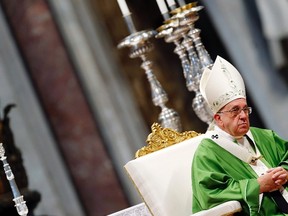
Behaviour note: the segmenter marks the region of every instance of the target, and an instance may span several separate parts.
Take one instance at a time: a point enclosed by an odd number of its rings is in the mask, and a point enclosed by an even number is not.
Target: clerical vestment
[[[239,215],[260,215],[267,216],[286,215],[279,211],[276,205],[269,195],[269,193],[264,193],[260,206],[259,203],[259,190],[260,188],[257,180],[258,176],[249,165],[227,151],[210,139],[203,139],[195,153],[192,164],[193,210],[192,208],[193,213],[210,208],[230,200],[236,200],[240,202],[243,209]],[[250,130],[253,136],[254,141],[265,161],[266,166],[271,167],[283,166],[288,171],[288,142],[282,139],[274,132],[270,130],[250,127]]]

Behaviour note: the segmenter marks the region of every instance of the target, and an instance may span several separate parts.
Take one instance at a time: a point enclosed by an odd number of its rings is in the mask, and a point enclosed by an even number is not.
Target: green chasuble
[[[261,215],[265,216],[286,215],[279,211],[274,201],[270,198],[269,193],[264,193],[261,206],[259,208],[259,185],[257,181],[257,175],[251,167],[246,163],[242,161],[221,147],[210,139],[203,139],[201,143],[198,147],[193,158],[192,167],[193,208],[193,213],[210,208],[230,200],[236,200],[240,202],[243,210],[239,215]],[[270,130],[255,128],[251,127],[250,130],[253,136],[255,142],[261,154],[269,165],[271,167],[281,166],[288,170],[288,142],[282,139],[276,134]]]

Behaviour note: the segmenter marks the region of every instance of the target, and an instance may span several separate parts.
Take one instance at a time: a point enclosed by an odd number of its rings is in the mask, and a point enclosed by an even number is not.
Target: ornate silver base
[[[180,132],[182,131],[182,127],[180,123],[180,118],[177,112],[176,112],[172,109],[166,108],[168,107],[163,107],[161,112],[159,116],[159,121],[162,127],[166,128],[170,128],[176,130],[174,131]]]

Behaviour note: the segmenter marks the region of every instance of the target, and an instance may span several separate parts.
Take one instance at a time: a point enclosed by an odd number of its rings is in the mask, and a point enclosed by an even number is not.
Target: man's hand
[[[276,168],[268,170],[267,172],[274,172],[273,176],[272,177],[272,178],[275,182],[275,184],[283,186],[281,185],[283,185],[287,183],[288,175],[288,171],[281,167],[276,167]]]
[[[266,173],[262,175],[257,179],[260,186],[260,193],[266,192],[270,192],[276,190],[277,190],[282,187],[285,183],[287,183],[288,176],[288,172],[284,169],[281,167],[277,167],[275,168],[269,169]]]

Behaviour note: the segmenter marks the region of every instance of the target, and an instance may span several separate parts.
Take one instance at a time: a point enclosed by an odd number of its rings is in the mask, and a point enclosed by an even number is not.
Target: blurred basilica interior
[[[9,112],[9,126],[13,134],[13,142],[21,154],[27,179],[25,186],[31,191],[31,202],[34,202],[33,215],[62,216],[91,216],[106,215],[141,202],[140,198],[132,183],[124,171],[123,165],[134,158],[135,152],[144,145],[153,123],[157,122],[161,109],[153,104],[151,97],[151,89],[144,70],[141,67],[141,58],[129,58],[129,48],[117,49],[118,44],[130,34],[121,13],[117,0],[21,0],[1,0],[0,5],[0,116],[4,120],[4,108],[11,103],[16,105]],[[286,112],[288,105],[287,91],[288,73],[288,2],[284,0],[273,1],[265,0],[217,0],[213,1],[199,0],[197,4],[204,6],[194,26],[201,30],[201,40],[213,61],[218,54],[233,63],[243,76],[246,83],[248,100],[253,109],[250,125],[272,129],[287,139],[288,118]],[[166,105],[176,111],[179,115],[183,131],[193,130],[203,134],[209,125],[199,119],[192,108],[193,92],[187,90],[179,57],[174,53],[175,45],[167,42],[162,38],[150,38],[154,48],[147,56],[153,63],[153,71],[166,93],[169,100]],[[155,0],[126,0],[137,31],[156,29],[163,25],[164,20]],[[4,198],[6,191],[0,189],[0,214],[5,211]],[[20,187],[21,176],[15,175]],[[1,175],[0,182],[6,181],[5,176]],[[194,2],[186,0],[186,4]]]

